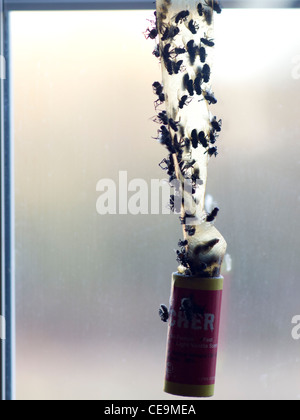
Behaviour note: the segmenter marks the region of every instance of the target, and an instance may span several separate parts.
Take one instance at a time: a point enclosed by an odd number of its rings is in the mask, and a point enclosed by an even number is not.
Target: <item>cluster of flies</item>
[[[211,76],[210,66],[206,63],[207,49],[215,47],[214,40],[206,36],[199,36],[199,41],[190,40],[185,45],[179,46],[174,42],[179,34],[181,25],[185,25],[195,39],[199,29],[197,22],[191,18],[190,10],[184,10],[174,15],[170,24],[163,23],[166,19],[171,0],[165,0],[164,4],[159,12],[154,13],[155,20],[151,21],[152,26],[145,33],[146,38],[156,40],[160,34],[160,42],[156,43],[153,55],[158,58],[165,67],[170,76],[182,74],[182,89],[184,94],[178,98],[178,108],[182,109],[190,104],[196,96],[201,101],[205,100],[210,106],[216,104],[217,100],[212,92],[208,90],[205,85],[209,83]],[[200,145],[210,157],[218,155],[216,142],[222,127],[222,121],[215,117],[211,119],[209,132],[193,130],[187,135],[183,126],[168,115],[166,111],[159,109],[166,99],[163,85],[157,81],[152,84],[154,93],[157,98],[154,103],[157,114],[153,120],[160,125],[156,139],[168,150],[168,156],[160,163],[160,167],[168,173],[170,183],[176,178],[175,158],[184,178],[191,181],[193,195],[196,191],[196,185],[201,183],[200,173],[197,169],[196,161],[183,159],[184,151],[190,152],[192,148],[197,149]],[[221,7],[218,0],[205,0],[205,4],[198,2],[197,11],[200,18],[204,19],[209,27],[213,21],[213,12],[221,13]],[[187,254],[188,240],[178,242],[177,260],[186,270],[187,275],[192,273]],[[190,78],[184,63],[188,63],[194,67],[198,56],[201,64],[196,68],[195,77]],[[187,216],[180,216],[181,224],[185,226],[187,236],[194,236],[196,232],[195,227],[186,225],[185,220]],[[189,320],[192,305],[189,300],[180,305]],[[159,311],[162,321],[167,322],[169,317],[167,308],[163,304]],[[220,210],[216,207],[206,218],[206,222],[213,222]],[[181,210],[175,208],[176,203],[175,196],[171,194],[170,203],[170,208],[177,213]]]
[[[206,90],[202,85],[210,81],[211,71],[209,64],[205,63],[207,54],[206,49],[211,48],[215,45],[213,40],[206,37],[201,37],[198,45],[192,40],[188,41],[186,45],[181,47],[173,45],[173,41],[180,32],[180,24],[185,23],[189,29],[193,34],[197,34],[198,26],[193,19],[189,19],[190,13],[188,10],[183,10],[173,17],[174,22],[168,25],[161,23],[166,16],[165,14],[158,19],[155,11],[155,19],[152,21],[153,27],[147,29],[145,33],[145,37],[155,40],[161,33],[161,43],[157,43],[153,53],[165,66],[170,75],[184,73],[182,80],[182,86],[185,94],[180,97],[178,101],[178,108],[181,109],[190,104],[196,94],[210,105],[216,104],[217,100],[212,92]],[[158,113],[154,121],[162,125],[158,135],[158,140],[165,145],[170,153],[179,153],[179,159],[181,156],[179,148],[185,147],[189,149],[191,145],[195,149],[201,144],[206,150],[209,156],[218,156],[217,148],[215,145],[217,138],[222,126],[222,121],[214,117],[211,121],[211,128],[209,133],[199,132],[196,129],[191,132],[189,137],[184,137],[184,131],[179,121],[176,122],[163,111]],[[199,15],[204,18],[209,25],[212,23],[212,16],[213,10],[221,14],[221,7],[218,1],[210,0],[205,0],[207,7],[200,3],[197,8]],[[190,64],[194,65],[197,56],[200,56],[200,62],[204,64],[198,68],[194,79],[191,79],[184,66],[184,60],[177,58],[184,54],[188,54]],[[163,85],[158,82],[153,82],[153,90],[157,98],[155,102],[156,111],[166,100]],[[171,0],[165,0],[165,4],[166,12]],[[172,137],[172,130],[175,134]]]

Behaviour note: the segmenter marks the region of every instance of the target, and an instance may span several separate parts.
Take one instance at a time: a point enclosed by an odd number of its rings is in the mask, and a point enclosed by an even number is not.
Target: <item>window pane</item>
[[[145,180],[149,189],[149,214],[151,210],[151,180],[165,178],[158,164],[167,154],[154,139],[157,129],[151,118],[154,114],[152,82],[161,78],[159,64],[152,55],[153,43],[144,39],[143,33],[151,16],[150,12],[12,12],[11,19],[15,160],[17,330],[17,398],[22,399],[158,399],[173,398],[162,392],[167,328],[158,320],[158,305],[169,300],[171,273],[177,269],[174,250],[181,235],[177,217],[172,215],[98,214],[96,204],[102,192],[95,190],[99,181],[105,179],[115,181],[117,197],[126,179],[119,180],[120,172],[126,173],[128,184],[133,180]],[[224,268],[225,284],[216,394],[216,398],[300,398],[299,343],[291,338],[291,317],[300,313],[298,272],[299,154],[298,90],[300,81],[299,10],[226,10],[216,19],[216,42],[214,78],[214,91],[219,101],[214,112],[224,120],[224,130],[219,141],[220,155],[209,164],[209,192],[222,209],[216,225],[228,241],[232,267],[229,273]],[[134,195],[128,190],[128,201]]]

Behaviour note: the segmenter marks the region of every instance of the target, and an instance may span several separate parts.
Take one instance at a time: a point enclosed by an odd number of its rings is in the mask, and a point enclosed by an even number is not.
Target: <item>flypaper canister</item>
[[[208,278],[188,277],[175,273],[172,280],[172,291],[170,305],[170,314],[167,349],[166,372],[164,391],[171,394],[192,397],[210,397],[214,395],[214,391],[216,370],[220,319],[223,284],[223,277],[215,278]]]

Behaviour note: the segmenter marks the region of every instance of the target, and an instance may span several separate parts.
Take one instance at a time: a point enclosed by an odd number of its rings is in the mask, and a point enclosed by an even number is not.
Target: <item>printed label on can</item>
[[[215,385],[215,379],[218,345],[218,341],[220,317],[222,294],[221,290],[212,291],[208,290],[193,290],[175,286],[172,293],[170,315],[168,339],[166,374],[166,381],[180,384],[197,385]]]

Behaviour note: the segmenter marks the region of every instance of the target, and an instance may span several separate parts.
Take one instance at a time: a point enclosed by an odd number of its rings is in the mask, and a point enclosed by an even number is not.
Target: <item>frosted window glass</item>
[[[165,175],[157,165],[165,156],[165,151],[153,139],[158,128],[151,120],[154,114],[152,83],[161,78],[159,64],[152,55],[153,43],[143,38],[150,12],[12,12],[11,18],[13,110],[14,121],[16,226],[17,391],[18,399],[162,399],[173,398],[162,392],[167,329],[158,318],[158,307],[169,300],[171,273],[177,269],[174,250],[181,235],[177,217],[166,215],[99,215],[96,210],[98,180],[106,178],[119,184],[119,171],[127,171],[128,180],[144,179],[150,187],[152,179],[162,179]],[[224,268],[225,284],[216,390],[215,399],[300,398],[300,372],[299,341],[292,339],[292,317],[300,313],[299,257],[299,113],[298,92],[300,87],[299,10],[225,10],[216,20],[216,43],[213,85],[217,97],[216,114],[223,119],[223,130],[219,143],[219,157],[210,163],[208,191],[221,209],[216,225],[228,242],[228,272]]]

